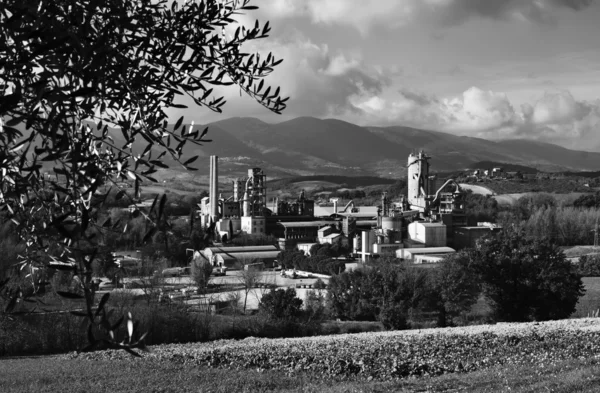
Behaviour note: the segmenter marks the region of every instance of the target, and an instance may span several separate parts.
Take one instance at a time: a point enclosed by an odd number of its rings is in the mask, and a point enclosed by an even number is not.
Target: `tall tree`
[[[481,291],[481,286],[469,252],[463,251],[446,257],[432,273],[432,291],[430,294],[433,308],[438,312],[438,326],[443,327],[449,324],[453,326],[453,320],[462,313],[469,310],[475,303]]]
[[[187,157],[183,150],[186,143],[200,144],[210,141],[205,138],[207,131],[183,126],[183,116],[169,127],[168,111],[187,107],[179,100],[183,95],[196,105],[220,113],[226,100],[215,92],[214,87],[234,85],[272,112],[281,113],[287,100],[280,97],[280,90],[266,87],[264,79],[281,61],[270,54],[265,57],[243,52],[243,44],[269,36],[270,26],[257,23],[251,28],[239,27],[228,37],[225,29],[235,24],[235,15],[257,8],[245,0],[170,1],[164,0],[2,0],[0,7],[0,209],[7,212],[25,248],[21,262],[26,265],[43,265],[52,245],[61,245],[52,255],[51,267],[73,271],[82,278],[90,326],[89,335],[92,346],[108,345],[120,347],[102,309],[108,298],[103,298],[97,311],[93,310],[92,264],[96,250],[92,227],[112,228],[111,221],[98,222],[98,206],[106,197],[105,186],[125,180],[138,182],[157,181],[151,176],[170,161],[190,170],[197,157]],[[151,237],[162,217],[165,200],[156,198],[149,218],[153,223],[144,239]],[[106,328],[107,334],[101,339],[93,335],[93,324]],[[8,303],[8,310],[17,301],[13,298]],[[134,343],[131,328],[128,343]],[[117,197],[126,195],[123,189]]]
[[[488,239],[479,245],[473,254],[473,263],[480,277],[484,295],[490,300],[497,320],[506,321],[520,321],[558,319],[568,317],[574,310],[579,297],[584,293],[583,284],[575,269],[558,248],[547,240],[527,238],[524,233],[508,229],[496,238]]]

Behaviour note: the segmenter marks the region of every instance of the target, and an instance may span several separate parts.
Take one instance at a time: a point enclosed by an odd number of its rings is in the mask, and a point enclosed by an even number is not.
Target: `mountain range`
[[[361,126],[335,119],[319,119],[311,117],[301,117],[273,124],[249,117],[235,117],[204,125],[194,125],[194,130],[208,128],[207,138],[213,141],[199,146],[189,143],[184,147],[184,160],[196,154],[201,157],[192,165],[198,168],[195,177],[208,175],[208,156],[219,155],[219,172],[224,178],[243,177],[249,168],[261,167],[270,179],[307,175],[376,176],[394,178],[405,176],[408,155],[412,152],[423,150],[431,157],[431,172],[448,172],[467,169],[483,161],[526,166],[547,172],[578,171],[600,171],[600,153],[570,150],[553,144],[526,140],[510,140],[496,141],[400,126],[383,127]],[[110,130],[117,145],[125,145],[121,132],[117,130]],[[140,137],[134,144],[134,151],[143,151],[146,142]],[[181,168],[166,155],[166,163],[173,169]]]
[[[283,177],[293,175],[326,174],[363,175],[373,175],[385,177],[399,177],[405,175],[408,155],[412,152],[423,150],[431,157],[431,171],[452,171],[466,169],[478,162],[490,161],[528,166],[544,171],[579,171],[600,169],[600,153],[570,150],[553,144],[526,140],[510,140],[496,141],[400,126],[384,127],[360,126],[339,120],[301,117],[275,124],[266,123],[258,119],[236,117],[208,124],[208,137],[213,141],[200,147],[187,146],[185,154],[199,154],[198,166],[208,165],[208,155],[219,155],[222,171],[229,172],[244,171],[249,167],[262,167],[269,177]]]

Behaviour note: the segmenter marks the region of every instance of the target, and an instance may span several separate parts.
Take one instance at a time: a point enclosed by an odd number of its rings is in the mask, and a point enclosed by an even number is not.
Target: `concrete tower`
[[[426,154],[422,151],[417,154],[410,154],[408,158],[408,201],[411,206],[411,210],[418,210],[422,211],[426,210],[428,201],[426,199],[429,194],[429,163],[428,161],[430,157],[425,155]]]

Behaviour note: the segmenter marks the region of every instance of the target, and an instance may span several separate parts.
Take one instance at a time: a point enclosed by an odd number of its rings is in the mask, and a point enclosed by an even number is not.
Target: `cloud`
[[[594,0],[378,0],[374,2],[363,0],[262,0],[261,5],[261,12],[268,17],[275,18],[308,17],[314,24],[335,25],[343,25],[358,29],[363,35],[376,26],[395,27],[416,23],[429,23],[447,25],[461,24],[472,18],[484,18],[502,20],[514,19],[537,23],[556,23],[556,13],[562,9],[569,9],[573,11],[580,11],[591,5]]]
[[[357,110],[351,102],[352,97],[375,97],[391,84],[392,77],[399,72],[396,68],[368,67],[360,56],[352,56],[331,50],[327,44],[316,44],[296,30],[265,42],[259,41],[243,49],[248,53],[259,52],[263,59],[270,51],[278,59],[284,59],[265,80],[266,85],[274,87],[281,86],[281,97],[290,97],[284,116],[270,115],[267,110],[235,88],[215,88],[215,95],[224,95],[227,101],[223,109],[223,115],[217,115],[204,111],[189,118],[202,122],[212,121],[225,116],[258,116],[268,121],[278,121],[300,116],[313,116],[317,117],[332,116]],[[171,114],[172,119],[177,117],[178,113]]]
[[[535,104],[531,111],[527,110],[526,120],[535,124],[545,125],[550,124],[569,124],[573,119],[578,120],[583,119],[590,111],[590,107],[585,104],[576,101],[569,91],[565,91],[560,93],[547,93],[538,101]]]
[[[370,125],[403,125],[489,139],[522,138],[557,143],[565,147],[592,151],[600,149],[600,100],[589,102],[576,100],[569,91],[547,92],[535,102],[523,104],[518,110],[513,106],[506,94],[471,87],[459,95],[442,99],[411,91],[401,90],[391,97],[354,97],[353,102],[357,110],[353,113],[345,114],[347,120]]]

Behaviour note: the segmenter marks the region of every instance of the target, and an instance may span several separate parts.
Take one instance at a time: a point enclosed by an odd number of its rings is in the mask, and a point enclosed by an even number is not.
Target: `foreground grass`
[[[217,369],[155,361],[94,361],[78,359],[67,360],[62,357],[50,357],[7,359],[0,360],[0,391],[5,393],[22,392],[149,392],[332,392],[443,392],[455,391],[474,392],[538,392],[542,391],[563,392],[596,392],[600,390],[600,364],[591,359],[565,362],[546,368],[535,365],[524,367],[495,367],[477,372],[449,374],[435,377],[426,377],[384,382],[331,378],[327,379],[308,373],[287,374],[268,371],[245,370],[241,371]]]

